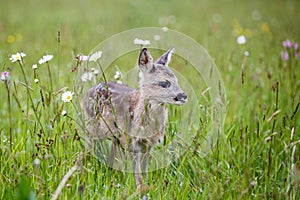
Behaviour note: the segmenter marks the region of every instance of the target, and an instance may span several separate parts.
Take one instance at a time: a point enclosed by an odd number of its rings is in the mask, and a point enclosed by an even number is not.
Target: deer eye
[[[166,80],[167,81],[159,82],[158,85],[164,88],[166,88],[170,87],[171,83],[170,82]]]

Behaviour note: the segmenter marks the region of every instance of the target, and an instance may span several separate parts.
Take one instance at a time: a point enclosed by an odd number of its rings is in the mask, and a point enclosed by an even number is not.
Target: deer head
[[[155,102],[158,104],[171,104],[180,105],[184,104],[187,100],[187,96],[181,88],[179,87],[177,78],[168,65],[170,61],[173,50],[172,48],[166,52],[155,62],[153,62],[153,59],[149,51],[145,47],[141,52],[139,58],[139,68],[141,73],[141,77],[139,87],[144,98]]]

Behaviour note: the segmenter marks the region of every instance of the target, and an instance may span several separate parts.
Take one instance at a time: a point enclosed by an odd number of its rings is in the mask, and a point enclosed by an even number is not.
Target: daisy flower
[[[21,59],[27,55],[22,52],[21,53],[17,52],[16,54],[11,55],[10,60],[13,64],[14,62],[18,61],[22,61],[23,60]]]
[[[62,101],[66,102],[70,102],[72,100],[74,92],[68,91],[67,91],[63,93],[62,96]]]
[[[89,61],[97,62],[97,60],[101,58],[102,54],[102,51],[98,51],[94,53],[89,57]]]
[[[144,40],[137,38],[135,38],[133,42],[134,44],[139,45],[144,45],[142,46],[150,45],[150,41],[148,40]]]
[[[42,64],[47,62],[51,60],[52,60],[53,56],[54,55],[45,55],[39,60],[39,64]]]
[[[9,72],[7,71],[5,71],[1,73],[1,80],[3,83],[8,80],[9,76]]]

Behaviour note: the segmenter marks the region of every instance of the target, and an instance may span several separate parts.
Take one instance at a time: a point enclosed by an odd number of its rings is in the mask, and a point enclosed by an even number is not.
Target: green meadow
[[[1,0],[0,15],[0,52],[1,90],[0,112],[2,118],[0,124],[0,199],[144,199],[213,199],[300,199],[300,57],[299,53],[300,33],[300,0],[255,0],[251,1],[227,0],[193,0],[189,1],[161,0],[147,1],[143,0],[103,1],[83,0],[48,0],[44,1],[36,0]],[[85,64],[76,60],[76,55],[88,55],[100,43],[115,34],[128,30],[143,27],[163,27],[183,33],[192,38],[205,48],[217,67],[222,78],[226,92],[226,119],[219,129],[217,140],[204,157],[198,151],[202,141],[201,135],[205,134],[207,117],[204,112],[199,112],[199,121],[191,125],[198,130],[197,135],[182,156],[164,168],[150,172],[147,186],[137,189],[133,174],[112,169],[99,160],[87,147],[85,141],[85,133],[78,121],[81,115],[79,103],[81,94],[79,68]],[[112,67],[104,72],[108,80],[114,79],[115,71],[125,72],[126,67],[134,66],[139,52],[132,52],[112,63]],[[184,105],[180,111],[170,107],[170,122],[167,127],[166,138],[171,139],[179,126],[180,114],[184,112]],[[176,59],[170,64],[185,67],[189,66],[188,60]],[[204,83],[193,88],[197,94],[203,93],[207,88]],[[197,82],[197,78],[192,71],[184,70],[191,80]],[[206,107],[204,100],[200,98],[194,109]],[[160,53],[154,52],[156,58]],[[106,52],[103,48],[103,59]],[[74,92],[68,95],[67,91]]]

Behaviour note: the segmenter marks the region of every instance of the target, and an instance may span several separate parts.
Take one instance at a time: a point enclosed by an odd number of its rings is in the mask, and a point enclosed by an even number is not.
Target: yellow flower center
[[[71,100],[71,96],[67,96],[66,100],[67,99],[69,102]]]

